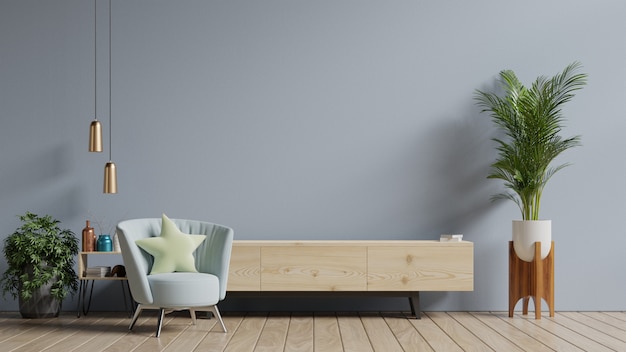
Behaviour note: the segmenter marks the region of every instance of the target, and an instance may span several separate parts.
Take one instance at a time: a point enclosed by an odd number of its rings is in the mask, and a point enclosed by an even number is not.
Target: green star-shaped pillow
[[[164,214],[162,216],[162,227],[160,236],[141,239],[134,241],[138,246],[150,254],[154,257],[154,261],[150,275],[162,273],[181,272],[197,272],[193,253],[206,237],[203,235],[186,234],[180,231],[172,221]]]

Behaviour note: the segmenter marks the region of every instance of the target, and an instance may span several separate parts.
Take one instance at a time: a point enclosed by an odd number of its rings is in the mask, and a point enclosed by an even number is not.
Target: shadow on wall
[[[488,118],[484,118],[477,113],[460,119],[448,118],[442,118],[438,130],[432,131],[432,135],[437,137],[431,139],[427,150],[433,150],[438,157],[428,159],[431,164],[424,167],[428,170],[426,180],[436,180],[432,185],[428,185],[420,196],[423,208],[419,213],[429,215],[419,220],[421,229],[420,233],[434,234],[455,232],[462,233],[466,229],[477,223],[495,206],[490,200],[492,194],[497,193],[497,183],[489,182],[486,177],[489,171],[490,166],[495,157],[492,141],[493,131]],[[472,107],[467,107],[467,111],[476,110]]]
[[[61,179],[69,174],[73,166],[70,156],[73,153],[71,144],[67,143],[58,145],[56,147],[44,149],[38,149],[29,154],[21,153],[16,153],[12,155],[15,159],[8,161],[4,160],[6,164],[0,169],[0,196],[3,199],[8,199],[18,194],[26,194],[36,192],[59,179]]]
[[[42,215],[48,214],[62,221],[61,227],[71,227],[69,220],[84,211],[86,200],[83,187],[76,179],[77,172],[75,161],[71,158],[75,153],[70,143],[64,143],[51,148],[37,148],[30,151],[4,155],[3,166],[0,170],[0,200],[2,204],[2,211],[0,218],[2,222],[0,238],[7,234],[12,233],[19,222],[17,216],[27,211]]]

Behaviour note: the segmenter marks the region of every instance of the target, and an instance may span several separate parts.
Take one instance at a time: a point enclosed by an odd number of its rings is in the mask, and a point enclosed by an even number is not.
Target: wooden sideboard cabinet
[[[419,317],[419,311],[415,309],[415,300],[419,305],[419,291],[473,291],[474,274],[473,243],[468,241],[456,242],[446,242],[419,240],[398,240],[362,241],[358,240],[326,241],[236,240],[233,245],[228,284],[228,292],[237,294],[270,293],[345,293],[405,296],[409,297],[412,313]]]

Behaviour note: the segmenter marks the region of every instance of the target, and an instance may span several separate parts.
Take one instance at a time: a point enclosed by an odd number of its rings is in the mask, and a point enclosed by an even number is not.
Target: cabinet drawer
[[[261,291],[363,291],[367,289],[366,268],[366,247],[303,246],[271,247],[261,247],[262,268],[261,277]]]
[[[432,245],[432,246],[398,247],[368,247],[368,291],[473,291],[473,246]]]

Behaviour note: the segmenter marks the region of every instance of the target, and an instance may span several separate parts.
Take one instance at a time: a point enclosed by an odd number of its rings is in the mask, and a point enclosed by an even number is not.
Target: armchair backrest
[[[144,218],[123,221],[117,224],[117,231],[131,291],[135,300],[139,303],[151,304],[153,300],[147,277],[153,263],[153,257],[138,247],[134,242],[138,239],[159,236],[161,231],[161,218]],[[196,267],[199,272],[214,274],[218,277],[220,286],[220,300],[224,298],[226,294],[229,267],[234,233],[232,229],[228,227],[207,222],[193,220],[171,219],[181,232],[191,234],[201,234],[207,236],[194,253]]]

